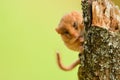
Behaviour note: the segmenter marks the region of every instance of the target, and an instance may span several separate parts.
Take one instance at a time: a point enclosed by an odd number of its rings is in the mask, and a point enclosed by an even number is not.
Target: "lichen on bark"
[[[85,37],[84,48],[84,52],[78,57],[80,57],[81,65],[79,68],[78,72],[78,76],[79,80],[120,80],[120,32],[118,31],[111,31],[108,29],[104,28],[100,26],[95,25],[91,25],[92,23],[92,15],[95,15],[89,11],[93,9],[91,9],[92,1],[94,0],[82,0],[83,12],[84,21],[85,27]],[[105,1],[103,0],[95,0],[98,1]]]

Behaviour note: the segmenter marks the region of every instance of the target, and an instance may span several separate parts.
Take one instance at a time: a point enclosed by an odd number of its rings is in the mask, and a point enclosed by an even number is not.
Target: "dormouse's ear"
[[[56,28],[55,30],[59,35],[60,33],[59,28]]]

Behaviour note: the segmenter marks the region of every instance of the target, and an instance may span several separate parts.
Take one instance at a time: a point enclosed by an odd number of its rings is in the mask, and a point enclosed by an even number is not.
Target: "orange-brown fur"
[[[67,47],[71,50],[75,51],[82,52],[84,48],[83,49],[84,35],[83,37],[84,32],[84,28],[82,14],[76,11],[74,11],[70,13],[65,15],[66,16],[63,16],[57,28],[56,29],[57,33],[61,35],[63,41]],[[68,71],[72,69],[80,63],[80,62],[81,61],[77,60],[71,65],[67,67],[63,66],[61,62],[61,60],[59,54],[57,54],[57,62],[60,68],[64,70],[64,71]]]
[[[84,37],[83,36],[84,30],[83,21],[82,14],[78,13],[80,12],[73,11],[75,12],[72,12],[64,16],[63,17],[60,22],[57,28],[56,29],[57,33],[61,35],[62,39],[67,47],[72,50],[80,52],[82,51],[82,44],[84,41]]]

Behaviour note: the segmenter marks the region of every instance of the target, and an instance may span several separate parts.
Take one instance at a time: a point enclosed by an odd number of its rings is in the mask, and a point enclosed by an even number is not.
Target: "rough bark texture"
[[[78,57],[80,57],[81,65],[79,68],[78,72],[78,76],[79,80],[120,80],[120,31],[116,31],[112,32],[107,29],[103,28],[100,26],[98,26],[92,25],[92,15],[95,15],[92,12],[91,6],[92,4],[92,0],[82,0],[82,5],[83,13],[85,28],[85,37],[84,48],[84,52]],[[100,1],[105,1],[103,0],[97,0]]]

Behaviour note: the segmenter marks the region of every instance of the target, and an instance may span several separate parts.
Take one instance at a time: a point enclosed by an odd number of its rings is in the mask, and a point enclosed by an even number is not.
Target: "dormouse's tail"
[[[61,61],[61,58],[59,53],[56,54],[57,59],[57,63],[60,68],[65,71],[69,71],[73,69],[79,64],[80,64],[80,60],[79,59],[74,62],[69,66],[64,66]]]

